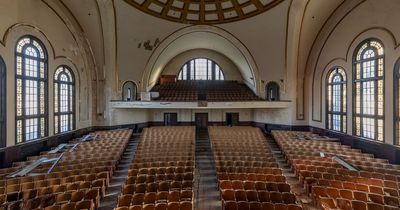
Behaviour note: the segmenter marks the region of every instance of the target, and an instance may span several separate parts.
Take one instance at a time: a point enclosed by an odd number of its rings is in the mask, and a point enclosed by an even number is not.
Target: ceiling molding
[[[260,14],[269,10],[286,0],[223,0],[207,1],[203,0],[199,1],[181,0],[123,0],[127,3],[139,10],[150,15],[170,21],[179,23],[200,25],[203,24],[220,24],[242,20]]]

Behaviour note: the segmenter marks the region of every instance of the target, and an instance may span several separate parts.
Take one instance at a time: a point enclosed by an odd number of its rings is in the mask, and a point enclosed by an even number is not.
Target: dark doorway
[[[233,126],[238,125],[239,121],[239,113],[226,113],[226,125],[231,126]]]
[[[206,130],[208,126],[208,113],[195,113],[195,122],[196,130]]]
[[[166,126],[170,126],[177,125],[177,113],[164,113],[164,125]]]
[[[266,86],[266,100],[269,101],[280,101],[280,94],[279,85],[275,82],[269,82]]]
[[[6,147],[6,69],[5,64],[1,56],[0,57],[0,148],[5,147]]]

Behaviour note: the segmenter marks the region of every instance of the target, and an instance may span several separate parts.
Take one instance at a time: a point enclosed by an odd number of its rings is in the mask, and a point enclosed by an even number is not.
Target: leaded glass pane
[[[378,41],[372,40],[368,40],[357,50],[354,73],[355,78],[354,83],[354,91],[355,95],[354,100],[355,117],[354,115],[355,135],[356,135],[370,139],[383,141],[384,135],[383,129],[384,123],[383,119],[384,115],[384,82],[383,78],[384,74],[384,57],[383,59],[384,50],[382,46]]]
[[[55,117],[55,129],[56,133],[60,133],[72,130],[73,128],[73,121],[72,119],[74,107],[74,99],[73,92],[74,88],[73,77],[72,73],[67,67],[63,66],[57,69],[55,75],[55,79],[54,83],[55,87],[54,89]]]
[[[45,50],[37,40],[32,37],[23,37],[18,43],[16,47],[16,126],[16,142],[20,143],[33,140],[41,137],[46,136],[46,117],[47,111],[46,96],[47,92],[46,70],[47,60]]]
[[[346,78],[344,70],[340,68],[335,69],[331,70],[330,74],[327,75],[327,109],[328,119],[327,125],[328,129],[334,130],[336,131],[345,132],[345,128],[343,120],[343,116],[345,116],[346,112],[344,108],[346,104],[345,86],[346,82],[344,79]]]
[[[184,64],[180,70],[178,74],[178,80],[224,80],[224,76],[222,71],[220,67],[214,61],[204,58],[198,58],[191,60]],[[187,76],[190,74],[190,77]]]

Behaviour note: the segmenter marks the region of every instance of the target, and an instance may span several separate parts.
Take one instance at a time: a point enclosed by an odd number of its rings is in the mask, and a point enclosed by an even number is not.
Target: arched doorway
[[[280,99],[279,85],[275,82],[271,81],[273,82],[269,82],[266,86],[266,100],[269,101],[279,101]]]

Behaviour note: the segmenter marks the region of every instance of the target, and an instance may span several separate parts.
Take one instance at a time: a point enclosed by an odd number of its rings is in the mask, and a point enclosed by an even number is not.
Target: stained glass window
[[[358,136],[373,140],[384,141],[384,48],[380,41],[373,39],[367,40],[360,44],[356,51],[354,58],[354,70],[353,68],[354,79],[353,92],[354,90],[353,107],[354,112],[353,119],[354,128],[353,131],[356,136]]]
[[[394,110],[394,119],[395,123],[394,127],[395,133],[394,144],[396,145],[400,145],[400,62],[397,62],[396,65],[394,75],[394,103],[395,101]]]
[[[48,63],[46,50],[41,42],[33,36],[25,36],[17,42],[16,49],[16,143],[20,143],[33,140],[47,136],[48,132],[47,125],[48,120],[47,89],[47,67]]]
[[[75,84],[73,72],[66,66],[61,66],[57,68],[54,77],[54,113],[55,133],[61,133],[73,130],[75,123],[75,93]]]
[[[184,64],[181,68],[178,75],[178,80],[224,80],[224,75],[222,70],[217,63],[209,59],[203,58],[197,58],[189,61]]]
[[[3,60],[1,56],[0,57],[0,148],[5,147],[6,145],[6,98],[6,76],[5,65]]]
[[[327,114],[326,125],[328,129],[346,133],[347,129],[347,112],[346,105],[347,107],[346,98],[346,76],[345,71],[341,68],[334,68],[328,73],[326,83],[326,95],[327,107],[326,112]]]

